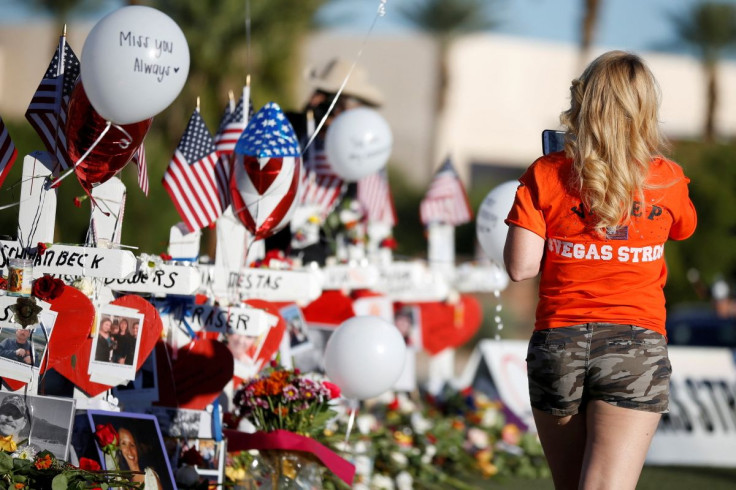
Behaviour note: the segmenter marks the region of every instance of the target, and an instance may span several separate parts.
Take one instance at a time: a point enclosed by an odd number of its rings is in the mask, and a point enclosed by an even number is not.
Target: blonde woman
[[[696,228],[696,212],[688,196],[687,179],[678,165],[661,156],[664,144],[658,125],[658,88],[651,72],[638,56],[614,50],[595,59],[571,86],[571,106],[560,117],[567,129],[565,152],[552,153],[535,161],[521,178],[515,201],[507,220],[509,228],[504,255],[507,271],[514,282],[532,278],[541,272],[535,328],[528,349],[527,364],[531,402],[537,428],[557,489],[634,489],[662,413],[668,410],[670,366],[665,337],[665,301],[663,290],[667,272],[663,255],[665,241],[689,238]]]

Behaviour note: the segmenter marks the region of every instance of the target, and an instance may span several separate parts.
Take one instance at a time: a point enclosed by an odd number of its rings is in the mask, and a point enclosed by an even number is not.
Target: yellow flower
[[[226,467],[226,476],[230,479],[237,482],[237,481],[244,480],[246,476],[245,468],[238,468],[236,469],[232,467]]]
[[[0,450],[8,452],[12,452],[16,451],[17,447],[16,443],[13,439],[13,435],[9,435],[4,437],[0,437]]]

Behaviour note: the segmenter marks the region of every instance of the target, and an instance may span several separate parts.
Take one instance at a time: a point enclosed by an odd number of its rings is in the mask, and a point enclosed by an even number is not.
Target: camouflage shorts
[[[670,365],[665,337],[658,333],[638,326],[603,323],[589,323],[574,326],[535,331],[530,341],[527,356],[527,366],[531,405],[536,409],[559,416],[576,414],[588,400],[601,400],[617,406],[658,413],[668,412]]]

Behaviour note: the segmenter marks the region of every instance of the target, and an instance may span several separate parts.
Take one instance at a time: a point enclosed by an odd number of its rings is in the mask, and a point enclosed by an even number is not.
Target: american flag
[[[30,103],[25,115],[40,137],[49,152],[56,157],[58,162],[62,169],[70,168],[74,164],[68,156],[66,138],[64,133],[69,97],[80,72],[80,62],[67,42],[64,35],[60,40],[60,44],[41,82]]]
[[[17,150],[1,117],[0,119],[0,186],[2,186],[17,157]]]
[[[138,185],[145,195],[148,196],[149,190],[149,180],[147,170],[146,154],[145,151],[144,143],[141,144],[134,154],[131,160],[137,168],[137,175]]]
[[[388,183],[388,177],[386,169],[384,168],[379,171],[363,178],[358,181],[357,186],[357,198],[364,210],[367,221],[385,223],[393,227],[396,223],[396,215],[393,201]]]
[[[207,127],[198,110],[195,110],[177,147],[163,178],[163,185],[166,189],[186,226],[192,232],[208,226],[223,213],[217,195],[217,187],[215,173],[215,167],[217,160],[217,153],[214,141]]]
[[[305,168],[301,201],[301,206],[315,206],[320,211],[320,218],[324,221],[337,205],[347,189],[347,185],[343,180],[333,173],[332,169],[328,162],[324,149],[315,147],[317,143],[316,141],[309,150],[308,155],[304,164]]]
[[[218,155],[218,159],[215,169],[218,196],[221,208],[226,209],[231,202],[229,184],[232,168],[234,162],[233,153],[236,144],[239,138],[246,126],[248,120],[244,116],[244,100],[242,95],[238,102],[232,110],[229,103],[226,107],[222,117],[216,134],[214,140]]]
[[[447,158],[442,166],[436,173],[431,182],[427,193],[420,204],[420,218],[424,225],[434,222],[440,222],[456,226],[472,221],[472,212],[465,189],[449,158]]]

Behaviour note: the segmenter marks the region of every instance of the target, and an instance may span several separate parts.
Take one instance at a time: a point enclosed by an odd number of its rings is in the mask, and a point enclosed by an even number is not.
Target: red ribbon
[[[246,433],[235,430],[226,430],[222,431],[228,440],[227,445],[228,451],[236,451],[256,449],[261,450],[269,450],[273,449],[282,450],[302,451],[310,453],[317,457],[327,468],[348,485],[352,485],[355,473],[355,466],[315,440],[286,430],[278,430],[270,432],[264,432]]]

